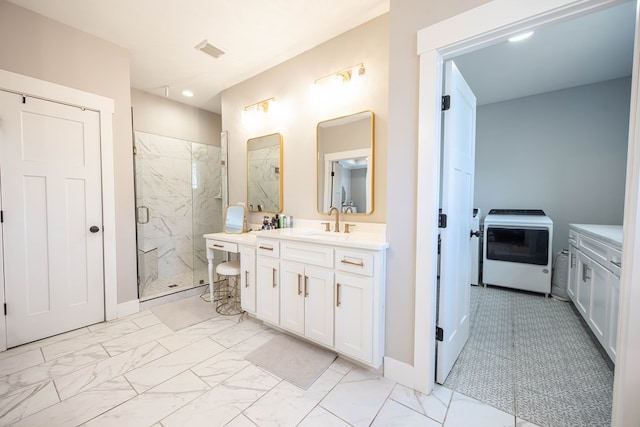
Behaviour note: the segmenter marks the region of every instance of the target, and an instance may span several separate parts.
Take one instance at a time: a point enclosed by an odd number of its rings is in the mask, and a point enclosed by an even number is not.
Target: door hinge
[[[8,304],[4,303],[4,314],[6,317],[7,313],[7,305]]]
[[[331,177],[335,177],[335,173],[333,170],[331,173]]]
[[[442,213],[440,213],[438,217],[438,227],[441,228],[446,228],[447,226],[447,215]]]
[[[136,155],[137,155],[137,147],[134,146],[133,149],[133,154]]]
[[[450,109],[450,95],[444,95],[443,97],[442,95],[442,100],[441,107],[442,111],[445,111]]]
[[[442,328],[440,327],[436,327],[436,340],[442,342],[444,338],[444,333]]]
[[[3,212],[4,211],[0,210],[0,223],[1,223],[5,222],[3,220]]]

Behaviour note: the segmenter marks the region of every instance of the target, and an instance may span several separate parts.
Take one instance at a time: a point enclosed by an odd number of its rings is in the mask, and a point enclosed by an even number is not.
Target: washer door
[[[509,227],[497,225],[487,226],[486,235],[486,258],[491,260],[504,261],[537,265],[547,265],[549,258],[549,242],[550,234],[549,229],[545,228]]]

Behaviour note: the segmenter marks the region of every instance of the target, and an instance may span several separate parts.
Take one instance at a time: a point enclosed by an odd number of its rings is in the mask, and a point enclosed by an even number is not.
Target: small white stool
[[[214,301],[216,312],[223,315],[234,315],[243,313],[240,300],[240,288],[239,284],[240,272],[240,261],[229,261],[217,265],[216,270],[216,274],[225,278],[216,288],[214,294]]]

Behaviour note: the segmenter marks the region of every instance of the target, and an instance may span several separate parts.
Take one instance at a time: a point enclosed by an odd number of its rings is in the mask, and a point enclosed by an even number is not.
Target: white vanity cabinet
[[[620,226],[570,224],[570,258],[568,284],[568,293],[580,313],[611,359],[615,361],[620,278],[621,260],[622,231]]]
[[[257,317],[290,332],[332,349],[339,353],[376,368],[381,366],[384,353],[384,319],[386,243],[364,244],[351,236],[327,234],[324,242],[320,237],[315,241],[306,241],[293,233],[282,231],[273,238],[261,237],[257,243]],[[274,301],[279,291],[279,302]],[[278,306],[278,316],[274,313]]]
[[[258,238],[256,248],[256,316],[260,319],[278,325],[280,318],[280,272],[279,247],[277,241],[266,240]]]
[[[289,261],[281,261],[281,270],[282,284],[280,290],[281,305],[280,310],[280,327],[299,334],[319,343],[332,347],[334,340],[333,291],[333,282],[334,274],[332,270],[309,266]]]
[[[242,309],[247,312],[255,315],[256,311],[256,251],[255,246],[241,246],[239,250],[240,254],[241,280],[240,286],[241,302]]]

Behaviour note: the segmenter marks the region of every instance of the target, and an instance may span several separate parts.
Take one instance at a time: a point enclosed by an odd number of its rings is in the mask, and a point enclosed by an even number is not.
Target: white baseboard
[[[134,314],[139,312],[139,300],[135,299],[124,303],[118,304],[117,309],[117,318],[125,317],[129,315]]]
[[[430,394],[433,388],[433,384],[427,384],[425,389],[424,381],[417,377],[415,367],[404,362],[385,356],[384,359],[384,377],[410,388],[421,392],[425,394]]]

